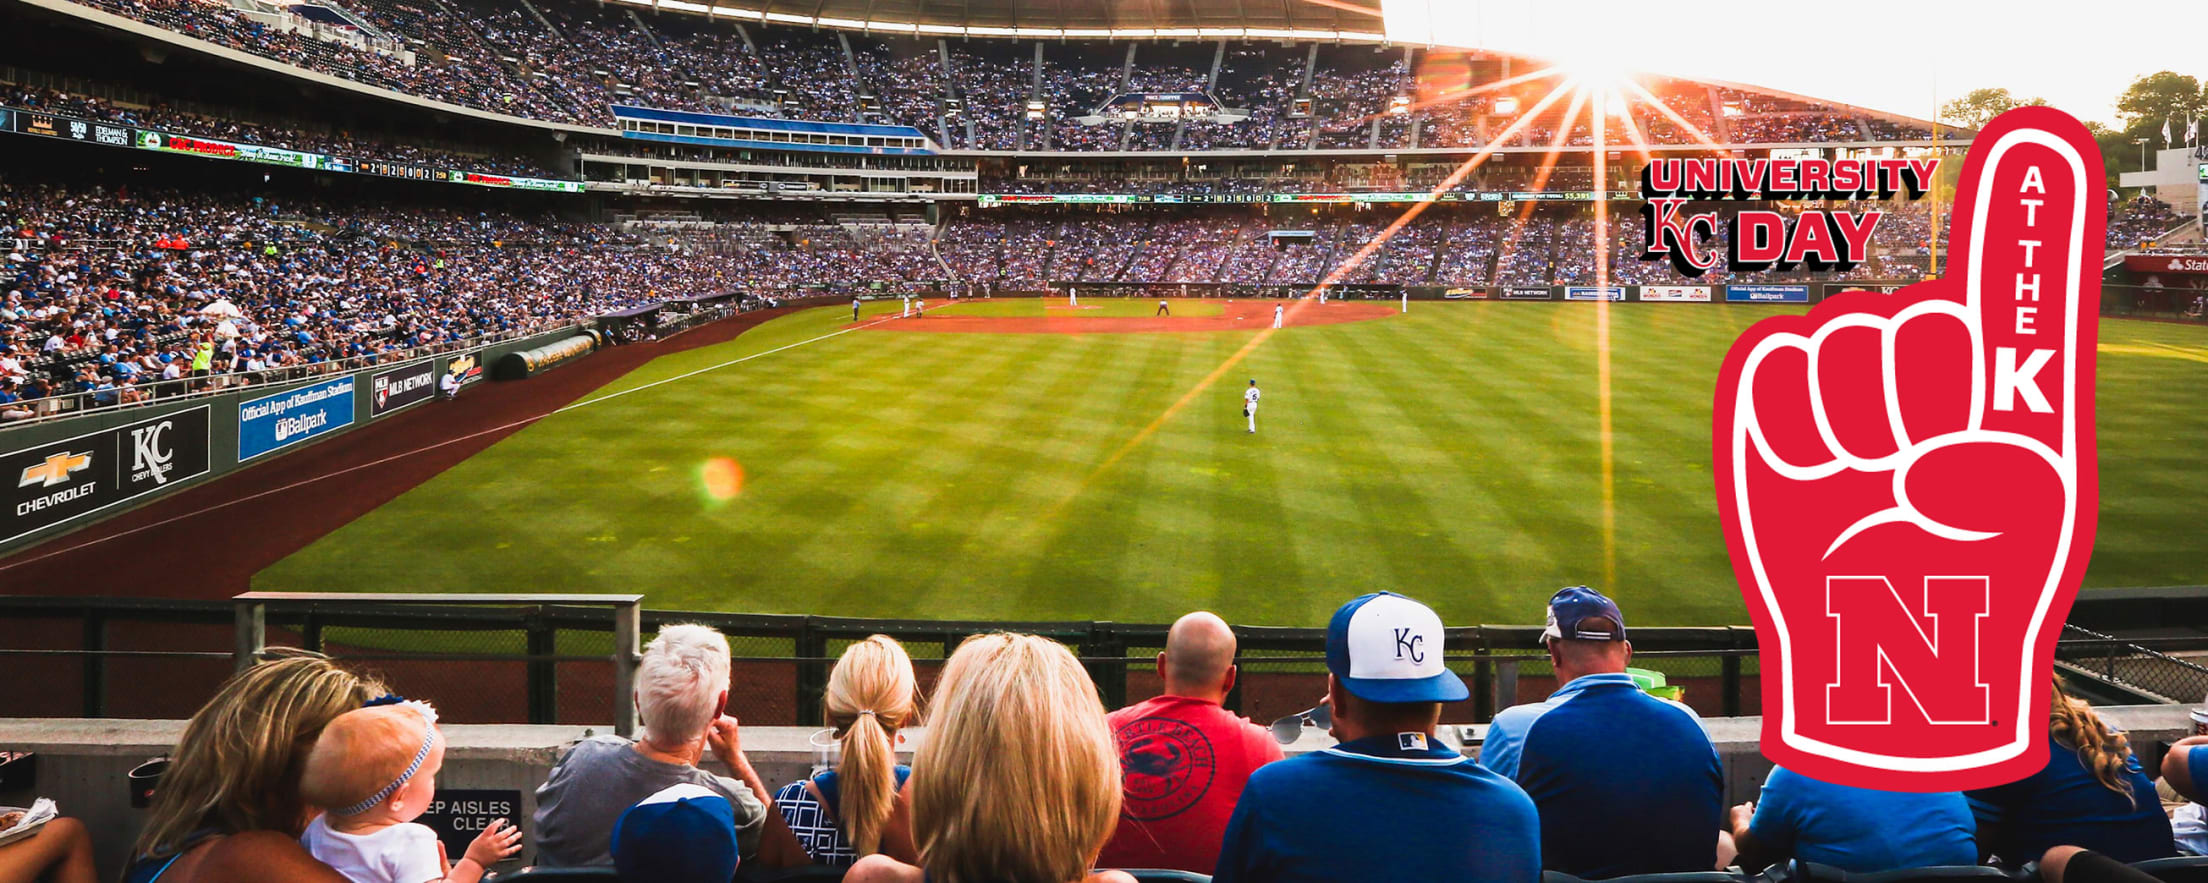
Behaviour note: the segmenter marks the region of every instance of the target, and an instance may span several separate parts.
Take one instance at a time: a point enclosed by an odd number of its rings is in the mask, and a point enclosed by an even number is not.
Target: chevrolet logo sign
[[[72,454],[65,451],[49,456],[42,462],[24,469],[19,480],[19,487],[41,485],[49,487],[69,481],[72,474],[89,467],[91,463],[91,453]]]

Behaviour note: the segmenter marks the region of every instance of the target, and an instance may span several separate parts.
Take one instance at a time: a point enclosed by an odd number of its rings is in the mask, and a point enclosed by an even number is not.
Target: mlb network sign
[[[79,518],[206,474],[209,470],[209,408],[200,406],[109,429],[50,442],[0,455],[0,476],[8,488],[6,529],[0,529],[0,543]]]
[[[2024,108],[1998,116],[1972,141],[1955,202],[1949,275],[1893,292],[1843,292],[1804,315],[1768,318],[1749,328],[1728,352],[1714,394],[1713,475],[1731,559],[1762,647],[1765,718],[1760,748],[1774,762],[1824,781],[1881,790],[1946,791],[1998,786],[2038,772],[2046,762],[2053,649],[2091,553],[2098,507],[2094,411],[2095,359],[2107,191],[2097,143],[2075,119],[2050,108]],[[1734,286],[1727,293],[1769,294],[1776,286]]]
[[[350,425],[355,419],[355,378],[348,376],[241,402],[239,406],[239,461],[243,462]]]

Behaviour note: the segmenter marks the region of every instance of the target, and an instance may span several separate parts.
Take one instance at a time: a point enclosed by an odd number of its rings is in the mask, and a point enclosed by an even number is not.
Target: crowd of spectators
[[[1038,71],[1033,43],[962,42],[943,53],[935,41],[809,31],[752,24],[741,35],[730,25],[679,15],[638,16],[627,8],[549,0],[523,7],[484,0],[344,0],[343,7],[414,51],[405,55],[327,41],[193,0],[79,0],[181,33],[357,82],[466,106],[557,122],[610,126],[613,103],[826,121],[883,121],[915,126],[950,147],[1034,151],[1479,147],[1500,128],[1489,97],[1422,86],[1415,55],[1391,47],[1323,46],[1317,56],[1274,44],[1230,43],[1214,65],[1215,44],[1139,43],[1131,67],[1125,44],[1075,40],[1045,44]],[[1734,141],[1807,142],[1924,136],[1918,129],[1825,106],[1685,81],[1656,82],[1656,98],[1706,134],[1718,136],[1712,100],[1724,103]],[[1078,122],[1116,93],[1208,91],[1222,107],[1249,114],[1238,122]],[[1664,144],[1692,141],[1694,136],[1637,97],[1629,114],[1642,136]],[[1565,110],[1560,105],[1521,135],[1522,144],[1549,144]],[[1584,116],[1564,137],[1573,146],[1593,142]],[[1535,80],[1516,91],[1529,103],[1555,84]],[[1040,118],[1030,119],[1029,102],[1041,103]]]
[[[2141,193],[2133,199],[2111,205],[2106,225],[2106,247],[2111,250],[2134,250],[2156,241],[2159,236],[2177,225],[2183,220],[2169,204]]]
[[[429,167],[529,177],[556,178],[568,177],[524,156],[492,156],[454,146],[406,144],[359,136],[345,131],[327,131],[306,122],[260,123],[241,121],[244,114],[206,109],[188,109],[164,103],[133,105],[37,86],[11,85],[0,102],[22,108],[185,135],[317,153],[353,160],[395,162]]]
[[[829,674],[821,706],[837,755],[807,776],[770,786],[751,761],[731,697],[729,641],[706,625],[666,624],[641,651],[634,690],[640,733],[592,735],[564,750],[538,788],[529,830],[538,867],[610,867],[622,881],[723,883],[745,869],[831,868],[853,883],[1001,880],[1034,883],[1130,883],[1121,867],[1193,872],[1220,882],[1415,879],[1534,883],[1553,871],[1584,879],[1733,869],[1743,875],[1794,860],[1853,874],[2038,863],[2047,883],[2137,883],[2153,879],[2129,863],[2174,857],[2194,846],[2195,803],[2165,811],[2156,778],[2182,799],[2197,798],[2208,767],[2208,736],[2182,739],[2149,771],[2120,729],[2054,683],[2042,768],[2017,782],[1967,791],[1904,793],[1840,786],[1776,767],[1764,778],[1759,799],[1727,807],[1725,766],[1700,717],[1680,702],[1651,695],[1635,681],[1628,619],[1616,601],[1576,585],[1549,598],[1542,641],[1557,686],[1546,698],[1501,710],[1468,756],[1439,727],[1445,706],[1470,698],[1471,688],[1445,664],[1446,625],[1430,607],[1392,591],[1359,595],[1338,608],[1325,626],[1325,694],[1317,707],[1262,727],[1224,708],[1238,681],[1236,633],[1215,615],[1196,611],[1174,622],[1155,661],[1160,694],[1109,713],[1090,674],[1066,646],[1035,634],[972,635],[945,658],[926,702],[910,654],[881,634],[848,645]],[[368,861],[379,857],[410,879],[474,880],[524,845],[519,830],[493,824],[449,864],[418,818],[432,795],[446,744],[432,708],[314,655],[283,651],[236,674],[187,723],[132,849],[127,881],[398,879]],[[0,849],[0,872],[90,881],[91,830],[72,822]],[[929,729],[908,766],[897,761],[900,730],[923,721]],[[1332,744],[1287,756],[1316,726]]]

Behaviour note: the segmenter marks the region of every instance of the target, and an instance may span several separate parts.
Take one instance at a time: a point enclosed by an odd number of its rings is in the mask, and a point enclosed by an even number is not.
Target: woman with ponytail
[[[836,768],[779,789],[774,802],[806,853],[817,864],[846,867],[866,855],[880,853],[909,862],[918,857],[911,838],[909,816],[899,795],[911,769],[897,763],[894,744],[898,730],[914,721],[917,714],[917,692],[913,666],[904,648],[892,638],[876,634],[847,648],[831,671],[823,702],[826,721],[841,747]]]
[[[2126,736],[2108,725],[2086,702],[2067,693],[2057,678],[2051,692],[2048,755],[2042,771],[2014,783],[1967,792],[1978,824],[1977,840],[1980,850],[2013,865],[2039,858],[2050,846],[2065,845],[2084,847],[2125,863],[2176,855],[2170,822],[2162,811],[2153,782],[2132,753]]]

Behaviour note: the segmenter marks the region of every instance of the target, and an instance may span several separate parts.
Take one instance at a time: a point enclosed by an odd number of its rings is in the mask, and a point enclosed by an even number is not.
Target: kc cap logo
[[[1444,630],[1440,618],[1427,606],[1398,594],[1384,592],[1364,595],[1339,608],[1328,626],[1327,655],[1329,671],[1354,695],[1375,702],[1450,702],[1465,699],[1470,693],[1460,679],[1446,668],[1444,657]]]
[[[2052,649],[2090,556],[2098,512],[2093,393],[2106,192],[2097,144],[2075,119],[2047,107],[2005,113],[1980,131],[1972,144],[1954,202],[1947,276],[1886,295],[1852,291],[1827,300],[1808,315],[1760,321],[1733,344],[1716,387],[1713,442],[1716,491],[1734,569],[1757,629],[1765,668],[1763,752],[1774,762],[1827,782],[1887,790],[1942,791],[1984,787],[2023,779],[2044,764]]]

